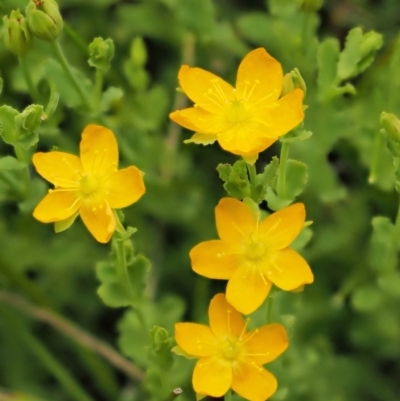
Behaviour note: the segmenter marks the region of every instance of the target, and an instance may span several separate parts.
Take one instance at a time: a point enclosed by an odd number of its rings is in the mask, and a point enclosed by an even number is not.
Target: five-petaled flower
[[[226,294],[228,302],[241,312],[245,314],[250,314],[260,306],[267,296],[273,284],[284,290],[290,291],[313,282],[313,275],[307,262],[295,251],[288,247],[302,230],[305,220],[305,209],[303,204],[299,203],[292,205],[272,214],[262,221],[255,218],[250,210],[244,203],[232,198],[223,198],[216,207],[216,225],[220,240],[205,241],[194,247],[190,252],[190,256],[193,270],[199,274],[209,278],[218,279],[228,279]]]
[[[118,147],[113,132],[103,126],[95,125],[88,125],[82,133],[82,139],[80,145],[80,157],[65,152],[53,151],[45,153],[40,152],[33,155],[33,163],[38,173],[55,186],[42,200],[33,211],[33,216],[40,221],[46,223],[54,222],[56,232],[62,231],[69,227],[79,214],[88,229],[98,242],[105,243],[109,241],[119,222],[114,209],[124,208],[137,201],[146,192],[141,171],[133,165],[118,171]]]
[[[186,142],[209,144],[217,140],[222,148],[234,154],[243,156],[246,161],[253,163],[257,159],[258,154],[270,146],[281,136],[285,134],[302,122],[304,118],[302,102],[304,94],[301,89],[294,89],[280,99],[283,83],[283,72],[280,63],[272,57],[261,47],[248,53],[241,62],[237,73],[236,88],[213,74],[200,68],[191,68],[186,65],[181,66],[178,77],[180,85],[189,98],[195,103],[193,107],[175,111],[169,115],[172,120],[186,128],[195,132],[192,138]]]
[[[209,326],[193,323],[176,323],[175,328],[175,338],[180,348],[189,355],[199,358],[193,373],[193,386],[195,391],[200,394],[216,397],[221,397],[231,388],[242,397],[252,401],[264,401],[276,391],[277,382],[274,376],[261,366],[272,361],[285,351],[288,346],[288,341],[285,330],[281,325],[277,324],[266,325],[246,333],[246,323],[240,313],[227,303],[224,294],[217,294],[212,300],[209,307]]]

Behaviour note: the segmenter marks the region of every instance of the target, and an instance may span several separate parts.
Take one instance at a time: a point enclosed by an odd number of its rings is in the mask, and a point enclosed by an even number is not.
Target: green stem
[[[100,111],[99,109],[101,101],[103,86],[103,80],[104,74],[102,70],[98,69],[96,69],[95,80],[94,102],[96,112],[99,113]]]
[[[65,368],[48,350],[43,343],[26,330],[23,324],[4,308],[0,307],[0,313],[2,313],[10,328],[14,330],[15,335],[21,337],[21,344],[27,347],[42,365],[49,371],[51,375],[55,377],[59,383],[70,396],[73,400],[80,401],[93,401],[92,399],[78,383],[75,379]]]
[[[373,151],[372,160],[368,182],[371,184],[375,183],[377,179],[378,171],[382,150],[382,148],[384,144],[384,139],[381,133],[377,132],[374,140]]]
[[[229,389],[224,397],[224,401],[232,401],[232,391],[233,390]]]
[[[23,186],[24,184],[23,198],[25,198],[29,196],[31,185],[31,178],[28,164],[30,163],[31,159],[31,154],[28,149],[28,151],[24,149],[19,145],[15,145],[17,146],[14,146],[14,151],[17,158],[20,161],[27,164],[27,166],[23,169],[24,174],[24,178],[23,179],[24,181]]]
[[[303,14],[302,29],[302,46],[303,54],[306,54],[309,48],[311,35],[310,34],[310,25],[312,13],[310,12],[304,12]]]
[[[73,73],[71,68],[66,58],[58,41],[57,40],[50,42],[53,48],[57,58],[61,65],[66,75],[67,75],[75,89],[81,98],[82,101],[88,110],[92,110],[92,105],[90,100],[86,92],[85,92]]]
[[[285,199],[285,195],[286,173],[286,167],[289,151],[289,143],[287,142],[282,142],[282,144],[280,156],[280,160],[278,176],[277,191],[278,197],[281,199]]]
[[[250,182],[251,198],[255,201],[256,182],[256,169],[255,164],[251,165],[246,163],[247,168],[248,170]]]
[[[22,56],[18,58],[24,77],[28,87],[29,92],[32,98],[35,102],[39,102],[40,96],[40,95],[32,80],[25,56]]]
[[[178,396],[182,394],[183,390],[180,388],[176,388],[170,393],[169,394],[164,400],[165,401],[171,401],[175,400]]]
[[[64,23],[63,30],[72,41],[74,41],[78,48],[87,56],[88,54],[88,46],[83,38],[68,24],[67,24],[64,19]]]

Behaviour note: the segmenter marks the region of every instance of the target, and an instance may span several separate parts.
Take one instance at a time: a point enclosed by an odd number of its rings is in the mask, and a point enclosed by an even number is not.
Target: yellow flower
[[[141,171],[134,166],[118,170],[118,149],[116,140],[111,130],[98,125],[88,125],[82,133],[82,139],[80,145],[80,158],[72,154],[56,151],[44,153],[39,152],[33,155],[33,163],[38,173],[55,186],[42,200],[34,210],[33,215],[36,219],[44,223],[55,223],[56,232],[62,231],[69,227],[79,214],[88,229],[98,242],[105,243],[109,241],[116,228],[118,222],[114,209],[124,208],[135,202],[144,194],[145,190]]]
[[[281,64],[262,48],[258,48],[247,54],[240,64],[237,75],[236,88],[213,74],[200,68],[191,68],[186,65],[181,66],[178,77],[180,85],[189,98],[195,103],[193,107],[172,112],[170,118],[177,123],[188,129],[196,132],[192,138],[186,142],[209,144],[217,140],[223,149],[249,160],[255,161],[259,153],[266,149],[280,137],[301,123],[304,118],[302,103],[304,95],[302,89],[295,89],[279,99],[283,84],[283,74]]]
[[[224,294],[217,294],[211,301],[209,309],[209,320],[210,326],[192,323],[176,323],[175,328],[175,338],[180,348],[189,355],[199,358],[193,373],[193,386],[196,393],[216,397],[221,397],[231,388],[242,397],[252,401],[263,401],[269,397],[276,391],[277,382],[274,376],[261,366],[272,361],[285,351],[288,346],[288,341],[285,330],[281,325],[277,324],[266,325],[246,333],[246,324],[243,318],[226,300]]]
[[[305,220],[305,209],[303,204],[299,203],[292,205],[272,214],[262,221],[255,218],[250,210],[244,203],[232,198],[223,198],[215,209],[216,215],[216,225],[220,240],[205,241],[194,247],[190,252],[190,256],[193,270],[199,274],[209,278],[218,279],[228,279],[226,295],[229,303],[242,313],[250,314],[262,304],[267,296],[273,284],[284,290],[291,291],[303,285],[313,283],[313,275],[307,262],[296,252],[288,247],[302,230]]]

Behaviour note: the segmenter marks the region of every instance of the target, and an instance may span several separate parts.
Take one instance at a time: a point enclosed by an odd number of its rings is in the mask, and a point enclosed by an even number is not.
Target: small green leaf
[[[307,183],[308,179],[308,169],[306,164],[296,160],[288,159],[286,167],[286,177],[285,196],[292,200],[301,193],[302,193]]]
[[[346,38],[345,46],[339,57],[337,73],[338,78],[341,80],[347,79],[357,74],[357,65],[361,59],[361,46],[363,35],[362,28],[357,27],[350,30]]]
[[[269,209],[276,211],[281,209],[287,206],[291,203],[291,199],[280,199],[275,192],[272,187],[268,187],[266,193],[265,199],[267,202]]]
[[[339,43],[338,39],[328,38],[321,43],[318,48],[318,84],[320,92],[323,97],[327,96],[329,92],[335,85],[337,69],[337,64],[339,57],[340,52]]]
[[[312,136],[312,132],[303,130],[301,131],[296,130],[292,130],[287,134],[281,137],[280,136],[280,141],[290,143],[298,141],[302,141],[308,139]]]
[[[269,164],[265,166],[263,173],[257,174],[256,177],[256,187],[254,197],[256,202],[259,203],[265,198],[267,191],[268,186],[271,186],[275,179],[276,179],[279,167],[279,157],[274,156]]]
[[[101,102],[101,110],[102,112],[106,112],[110,110],[115,103],[119,103],[117,102],[123,97],[124,93],[120,88],[115,87],[111,86],[111,87],[107,88],[102,95]]]
[[[313,235],[313,231],[309,227],[305,227],[296,238],[290,246],[290,248],[291,248],[297,251],[300,251],[305,248],[305,247],[309,242],[311,239]]]
[[[149,360],[156,364],[164,370],[168,370],[172,367],[174,360],[171,351],[174,343],[174,339],[169,336],[168,332],[164,327],[155,326],[150,330],[150,334],[151,344],[147,349]]]
[[[217,170],[221,179],[225,182],[223,186],[229,195],[235,198],[240,199],[250,196],[250,185],[247,170],[246,164],[243,160],[239,160],[232,166],[228,164],[218,164]]]
[[[5,170],[21,170],[27,167],[27,164],[22,162],[11,156],[6,156],[1,158],[0,159],[0,171]]]
[[[0,134],[4,141],[8,144],[13,144],[17,142],[18,138],[17,125],[15,119],[15,117],[19,114],[18,111],[11,107],[6,105],[0,106]]]

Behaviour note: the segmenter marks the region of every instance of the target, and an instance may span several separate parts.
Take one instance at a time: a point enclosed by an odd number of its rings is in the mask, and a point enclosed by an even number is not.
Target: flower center
[[[246,257],[253,260],[262,258],[265,254],[266,250],[265,251],[265,246],[262,242],[258,242],[251,239],[250,243],[248,245],[246,251]]]
[[[243,122],[247,117],[247,112],[245,107],[242,101],[240,100],[236,100],[232,102],[228,111],[227,119],[231,122],[237,124],[239,124]]]
[[[88,174],[89,175],[84,175],[80,181],[80,185],[79,189],[81,193],[85,196],[89,196],[93,194],[98,191],[100,184],[97,178],[93,176]]]
[[[223,345],[222,346],[222,350],[223,354],[226,359],[233,360],[238,359],[238,358],[241,353],[243,344],[239,341],[236,339],[234,340],[226,339]]]

